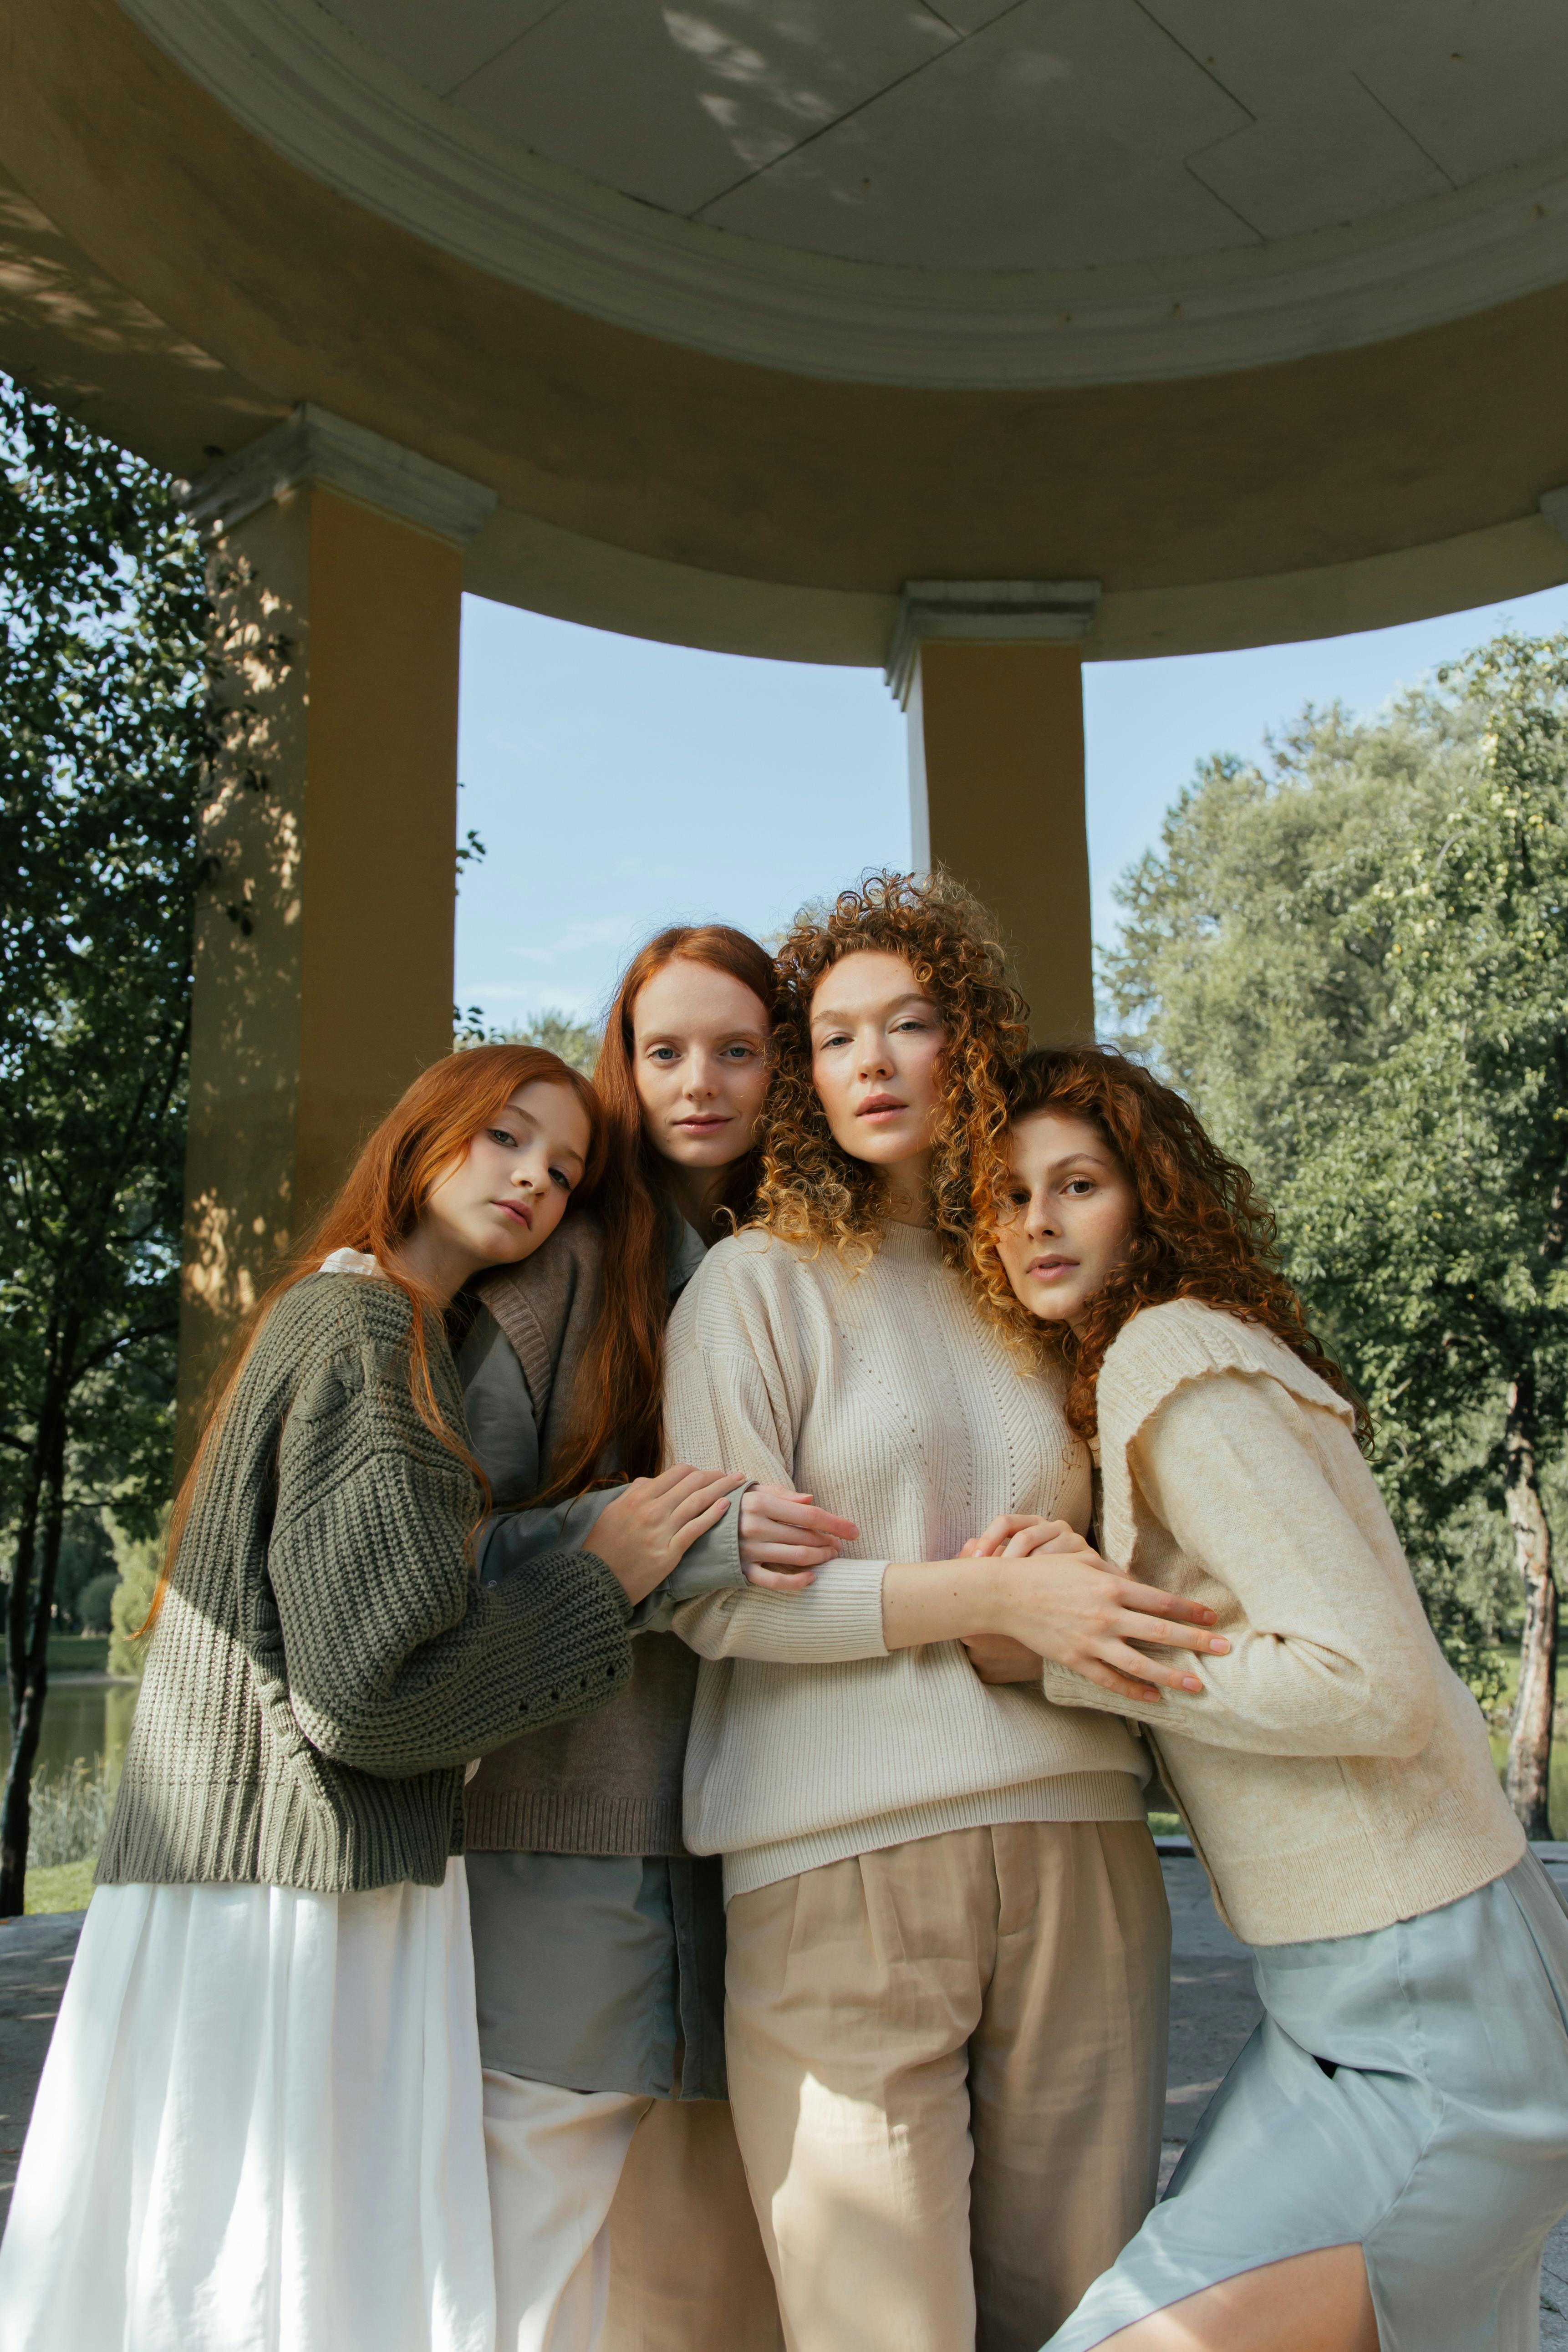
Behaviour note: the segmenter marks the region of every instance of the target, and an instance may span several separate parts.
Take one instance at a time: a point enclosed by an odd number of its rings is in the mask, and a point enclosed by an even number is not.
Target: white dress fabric
[[[456,1859],[442,1884],[331,1895],[257,1885],[114,1885],[94,1892],[41,2082],[0,2256],[0,2352],[494,2352],[494,2286],[466,1879]]]

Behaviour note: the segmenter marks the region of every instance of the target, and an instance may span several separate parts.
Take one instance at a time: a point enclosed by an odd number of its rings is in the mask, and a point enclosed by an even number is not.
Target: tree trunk
[[[32,1507],[25,1548],[17,1547],[7,1612],[8,1666],[12,1751],[0,1803],[0,1920],[23,1914],[30,1818],[30,1784],[38,1748],[47,1689],[47,1648],[63,1527],[65,1451],[65,1416],[58,1410],[50,1412],[41,1432],[42,1477],[27,1496]],[[29,1626],[27,1607],[35,1553],[39,1564]],[[43,1517],[43,1545],[36,1546],[40,1504]]]
[[[1520,1675],[1505,1777],[1505,1791],[1530,1838],[1550,1839],[1549,1781],[1556,1674],[1558,1603],[1552,1562],[1552,1539],[1537,1478],[1535,1443],[1535,1376],[1531,1367],[1521,1372],[1510,1387],[1504,1445],[1508,1510],[1526,1606],[1521,1648]]]

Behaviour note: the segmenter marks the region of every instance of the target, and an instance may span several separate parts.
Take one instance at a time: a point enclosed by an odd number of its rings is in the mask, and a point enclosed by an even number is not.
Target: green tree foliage
[[[534,1045],[552,1052],[574,1067],[591,1076],[596,1062],[601,1040],[597,1027],[574,1020],[559,1008],[546,1007],[532,1016],[525,1025],[500,1033],[507,1040]]]
[[[1106,970],[1117,1013],[1274,1199],[1289,1273],[1373,1407],[1379,1429],[1378,1471],[1436,1625],[1457,1664],[1480,1680],[1505,1561],[1523,1612],[1520,1685],[1509,1764],[1510,1795],[1532,1834],[1544,1835],[1556,1638],[1550,1501],[1568,1392],[1568,641],[1500,638],[1372,726],[1310,712],[1262,770],[1213,761],[1170,816],[1160,852],[1146,858],[1125,885],[1126,930]]]
[[[210,615],[198,549],[164,481],[147,467],[0,380],[0,1519],[6,1532],[8,1667],[12,1754],[0,1815],[0,1916],[21,1911],[28,1830],[28,1790],[47,1688],[47,1642],[67,1513],[109,1501],[128,1528],[150,1528],[168,1487],[176,1322],[196,793],[208,743],[205,646]]]
[[[111,1518],[110,1529],[118,1570],[118,1580],[110,1606],[110,1640],[106,1666],[111,1675],[140,1677],[145,1661],[146,1641],[138,1637],[153,1605],[163,1549],[168,1513],[163,1513],[153,1533],[133,1536]]]
[[[457,1047],[496,1043],[519,1043],[537,1045],[555,1054],[572,1066],[591,1076],[595,1066],[601,1041],[601,1031],[590,1024],[574,1021],[560,1007],[544,1007],[522,1024],[505,1027],[486,1027],[480,1008],[475,1005],[456,1019],[454,1043]]]

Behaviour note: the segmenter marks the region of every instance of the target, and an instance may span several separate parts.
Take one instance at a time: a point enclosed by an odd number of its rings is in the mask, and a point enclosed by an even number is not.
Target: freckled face
[[[997,1252],[1014,1292],[1027,1309],[1040,1320],[1079,1324],[1089,1303],[1123,1260],[1136,1226],[1137,1193],[1121,1163],[1090,1122],[1044,1110],[1016,1122],[1008,1139],[1010,1179],[1006,1197],[1011,1213],[997,1233]]]

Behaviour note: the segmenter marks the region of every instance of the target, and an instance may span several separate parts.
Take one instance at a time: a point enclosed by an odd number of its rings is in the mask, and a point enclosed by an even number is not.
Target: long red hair
[[[160,1579],[142,1633],[155,1622],[197,1486],[223,1425],[239,1375],[270,1313],[282,1297],[339,1248],[374,1255],[384,1278],[403,1292],[412,1309],[407,1340],[411,1391],[420,1420],[486,1484],[461,1430],[452,1427],[441,1412],[431,1374],[430,1335],[441,1324],[441,1302],[395,1262],[395,1253],[411,1234],[435,1186],[464,1153],[469,1142],[521,1087],[540,1081],[569,1086],[587,1114],[591,1140],[584,1174],[568,1210],[592,1196],[603,1175],[607,1150],[606,1123],[597,1097],[585,1077],[548,1050],[524,1044],[498,1044],[456,1052],[431,1066],[417,1077],[363,1147],[342,1188],[282,1263],[278,1275],[246,1321],[207,1391],[199,1445],[175,1501]]]
[[[635,1006],[641,992],[658,971],[678,959],[702,964],[738,982],[759,999],[771,1027],[778,987],[773,961],[760,943],[731,926],[674,926],[658,932],[632,958],[610,1003],[594,1080],[608,1133],[608,1160],[595,1206],[605,1234],[605,1286],[600,1318],[578,1377],[574,1421],[547,1491],[551,1496],[570,1494],[591,1483],[602,1458],[614,1458],[630,1477],[658,1469],[663,1441],[662,1360],[668,1306],[665,1231],[668,1213],[658,1159],[647,1139],[635,1076]],[[717,1215],[717,1226],[731,1229],[750,1214],[761,1169],[755,1149],[731,1166]]]
[[[976,1234],[973,1265],[987,1304],[1003,1321],[1068,1372],[1067,1418],[1078,1435],[1092,1438],[1096,1428],[1096,1383],[1107,1351],[1124,1324],[1142,1307],[1179,1297],[1197,1300],[1271,1332],[1353,1406],[1362,1444],[1370,1443],[1371,1419],[1349,1381],[1308,1326],[1300,1299],[1279,1269],[1275,1220],[1246,1170],[1223,1153],[1183,1097],[1110,1047],[1040,1048],[1025,1056],[1015,1074],[1008,1104],[1011,1123],[1047,1109],[1089,1124],[1115,1156],[1137,1194],[1138,1213],[1126,1259],[1089,1304],[1082,1331],[1037,1320],[1015,1297],[996,1254],[994,1225],[987,1221]]]

